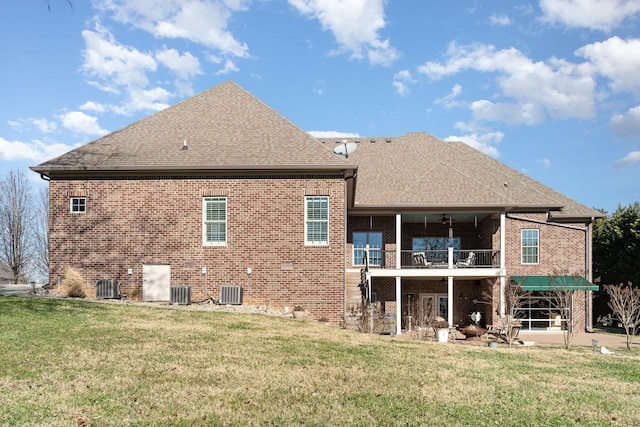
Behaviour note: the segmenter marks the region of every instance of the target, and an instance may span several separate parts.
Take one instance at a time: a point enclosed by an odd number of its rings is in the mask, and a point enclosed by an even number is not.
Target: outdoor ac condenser
[[[117,298],[121,298],[119,283],[117,280],[98,280],[96,283],[96,298],[113,299]]]
[[[240,305],[242,301],[242,288],[239,286],[221,286],[220,291],[218,303],[221,304]]]
[[[191,303],[192,288],[188,286],[176,286],[174,287],[170,287],[170,303],[173,304],[186,305],[190,305]]]

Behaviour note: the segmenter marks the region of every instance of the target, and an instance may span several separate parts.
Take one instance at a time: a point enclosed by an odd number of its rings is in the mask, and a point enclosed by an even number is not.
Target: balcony
[[[441,269],[476,268],[500,268],[500,251],[491,249],[457,249],[449,248],[449,250],[426,250],[422,251],[400,250],[400,269]],[[354,248],[353,253],[354,266],[364,267],[367,263],[370,269],[397,269],[397,251],[368,248]],[[357,259],[362,259],[361,263],[354,263]]]

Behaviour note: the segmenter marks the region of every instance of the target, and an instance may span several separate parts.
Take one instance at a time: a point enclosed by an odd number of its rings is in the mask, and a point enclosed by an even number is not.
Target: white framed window
[[[203,244],[206,246],[224,246],[227,242],[227,199],[224,197],[203,197]]]
[[[74,197],[70,198],[70,212],[73,213],[85,213],[86,211],[86,198],[84,197]]]
[[[364,265],[365,248],[369,246],[369,265],[374,266],[382,266],[383,257],[382,256],[382,244],[383,234],[380,232],[353,232],[353,265],[356,266]]]
[[[539,229],[521,229],[521,260],[522,264],[539,264]]]
[[[328,235],[329,229],[329,196],[307,196],[305,199],[305,245],[315,245],[322,246],[330,244]]]

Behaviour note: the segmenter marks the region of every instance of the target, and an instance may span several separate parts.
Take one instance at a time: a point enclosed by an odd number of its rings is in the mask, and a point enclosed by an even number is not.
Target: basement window
[[[86,211],[86,198],[84,197],[72,197],[70,200],[70,212],[73,213],[85,213]]]

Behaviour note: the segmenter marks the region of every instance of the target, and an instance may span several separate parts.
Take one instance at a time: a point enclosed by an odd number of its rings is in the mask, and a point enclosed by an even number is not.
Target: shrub
[[[83,281],[81,276],[75,269],[68,267],[65,273],[65,277],[62,283],[64,293],[69,297],[77,297],[82,298],[86,297],[84,289]]]

